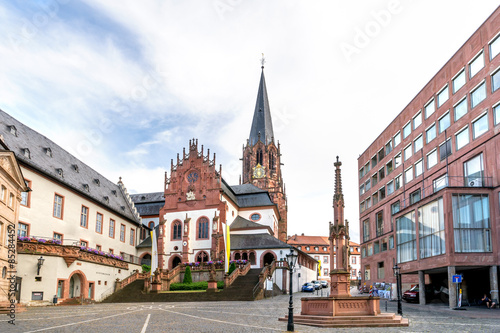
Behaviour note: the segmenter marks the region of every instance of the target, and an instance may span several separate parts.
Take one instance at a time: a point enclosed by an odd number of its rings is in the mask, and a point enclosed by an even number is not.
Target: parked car
[[[328,282],[323,280],[321,280],[319,281],[323,289],[324,288],[328,288]]]
[[[311,283],[304,283],[302,287],[302,292],[314,292],[315,288],[313,284]]]
[[[319,281],[315,280],[311,281],[311,282],[314,286],[316,290],[318,290],[322,288],[322,287]]]
[[[415,286],[411,288],[411,289],[404,292],[402,296],[402,299],[408,302],[419,302],[419,285],[415,285]],[[432,300],[435,297],[436,293],[432,285],[427,285],[425,286],[425,290],[426,300],[428,301]]]

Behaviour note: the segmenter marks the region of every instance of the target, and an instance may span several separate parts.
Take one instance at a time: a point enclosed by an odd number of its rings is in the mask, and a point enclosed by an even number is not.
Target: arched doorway
[[[181,258],[178,256],[174,256],[171,260],[170,269],[172,269],[178,266],[181,262]]]
[[[66,279],[61,287],[61,294],[63,299],[80,297],[87,297],[89,290],[89,284],[85,275],[82,271],[76,270],[69,275],[68,279]],[[90,298],[93,297],[93,289],[92,294]],[[93,282],[92,285],[93,288]]]
[[[143,255],[141,259],[141,265],[151,265],[151,254],[147,253]]]
[[[81,280],[78,274],[75,274],[71,276],[69,284],[69,298],[79,297],[81,292]]]
[[[263,267],[267,264],[269,265],[275,260],[276,256],[272,252],[268,252],[264,254],[262,258],[262,263]]]

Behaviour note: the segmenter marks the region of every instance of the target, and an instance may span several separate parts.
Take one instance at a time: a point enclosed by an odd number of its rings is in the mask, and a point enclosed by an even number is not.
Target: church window
[[[198,221],[198,239],[207,239],[209,238],[208,233],[208,226],[209,222],[207,218],[205,217],[201,217]]]
[[[247,174],[250,170],[250,163],[248,155],[245,159],[245,167]]]
[[[276,169],[275,164],[276,164],[274,152],[269,152],[269,170],[273,170]]]
[[[257,149],[256,163],[261,165],[262,167],[263,163],[263,153],[261,149],[259,149],[258,151]]]
[[[196,262],[207,262],[209,258],[208,254],[204,251],[202,251],[198,253],[196,257]]]
[[[180,240],[181,238],[182,226],[180,221],[174,221],[173,224],[173,228],[172,239],[175,240]]]
[[[151,230],[152,229],[155,227],[155,222],[154,221],[150,221],[148,224],[148,226]]]
[[[251,218],[252,221],[259,221],[261,219],[261,215],[259,213],[255,213],[253,214],[252,214],[250,218]]]

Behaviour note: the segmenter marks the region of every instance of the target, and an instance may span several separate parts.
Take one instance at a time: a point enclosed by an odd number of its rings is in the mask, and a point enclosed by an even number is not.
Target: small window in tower
[[[261,219],[261,215],[259,213],[255,213],[253,214],[252,214],[250,218],[251,218],[252,221],[259,221]]]
[[[256,160],[257,164],[263,165],[263,153],[261,149],[259,149],[258,151],[257,149]]]

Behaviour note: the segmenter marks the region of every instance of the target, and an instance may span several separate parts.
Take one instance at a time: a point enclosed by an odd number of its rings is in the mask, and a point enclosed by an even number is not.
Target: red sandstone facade
[[[411,283],[431,283],[437,288],[446,286],[449,290],[450,307],[456,305],[456,287],[452,282],[452,275],[463,274],[463,299],[475,299],[491,291],[492,298],[498,299],[498,267],[500,263],[500,216],[499,212],[500,168],[500,53],[500,9],[497,9],[361,155],[358,160],[359,176],[360,227],[363,280],[368,285],[378,282],[395,283],[392,267],[394,259],[402,266],[403,290]],[[424,293],[420,293],[420,304],[425,303]]]

